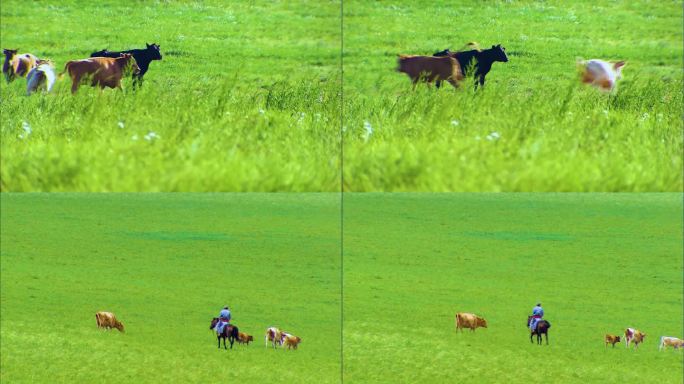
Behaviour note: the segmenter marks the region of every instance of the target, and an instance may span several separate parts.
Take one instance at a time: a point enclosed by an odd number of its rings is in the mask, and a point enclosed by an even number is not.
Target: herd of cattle
[[[463,332],[463,328],[467,328],[474,332],[476,328],[487,328],[487,322],[484,318],[471,313],[458,312],[455,317],[456,331]],[[637,350],[639,343],[643,343],[646,334],[638,329],[631,328],[627,328],[624,333],[624,340],[628,349],[632,342]],[[675,337],[667,336],[661,336],[659,346],[659,350],[666,349],[669,345],[675,349],[684,348],[684,340]],[[621,342],[622,337],[610,334],[606,334],[604,339],[605,347],[610,344],[614,347],[616,343]]]
[[[425,82],[429,85],[435,81],[438,89],[443,80],[458,88],[460,82],[472,71],[475,79],[475,86],[484,86],[485,78],[490,71],[494,62],[508,62],[509,60],[504,48],[500,44],[484,50],[479,49],[477,43],[471,42],[465,46],[473,49],[454,51],[448,49],[435,53],[431,56],[413,55],[407,55],[399,54],[397,71],[407,74],[413,84],[414,90],[419,81]],[[621,71],[626,61],[610,62],[598,59],[593,59],[586,61],[581,60],[576,63],[581,71],[581,81],[586,84],[590,84],[606,92],[612,91],[615,87],[618,79],[622,77]]]
[[[289,349],[297,349],[302,339],[273,326],[266,329],[265,338],[265,345],[271,344],[275,350],[278,346]],[[487,328],[487,320],[472,313],[458,312],[455,316],[456,331],[462,333],[464,328],[469,328],[473,333],[478,327]],[[112,312],[99,311],[95,315],[98,328],[102,328],[106,330],[116,329],[124,333],[124,326]],[[646,334],[639,330],[632,328],[626,328],[624,335],[624,339],[628,349],[632,342],[637,350],[639,344],[644,342]],[[684,340],[675,337],[667,336],[660,337],[659,350],[665,349],[670,346],[675,349],[684,348]],[[236,340],[240,344],[248,344],[254,340],[252,335],[239,331]],[[610,344],[614,347],[616,343],[621,342],[621,337],[610,334],[606,334],[604,339],[605,347]]]
[[[146,44],[146,48],[118,52],[106,50],[98,51],[91,54],[90,58],[68,61],[59,77],[66,73],[70,76],[72,83],[71,90],[74,94],[82,83],[88,83],[92,86],[115,88],[122,88],[121,83],[122,77],[132,74],[133,86],[141,84],[152,60],[162,60],[159,44]],[[41,59],[30,53],[18,53],[18,49],[3,49],[5,60],[3,66],[3,73],[8,84],[18,77],[27,77],[27,96],[41,89],[47,92],[51,91],[57,78],[54,69],[54,63],[48,59]]]
[[[476,87],[484,85],[486,76],[490,71],[494,62],[508,62],[508,56],[501,44],[482,50],[478,48],[477,43],[470,42],[465,46],[473,49],[454,51],[448,49],[435,53],[431,56],[411,55],[399,55],[397,71],[407,74],[415,87],[420,80],[429,84],[435,81],[438,88],[443,80],[457,88],[460,83],[472,70]],[[121,79],[131,73],[134,85],[139,85],[151,62],[162,58],[159,44],[146,44],[146,48],[118,52],[105,50],[93,52],[89,58],[67,62],[61,75],[68,73],[72,81],[71,92],[75,93],[82,82],[88,82],[92,86],[121,88]],[[3,72],[8,83],[19,77],[27,77],[27,95],[41,89],[50,92],[56,80],[53,61],[46,59],[41,59],[30,53],[19,54],[17,50],[2,49],[5,56]],[[621,69],[625,66],[625,61],[611,62],[598,59],[580,61],[576,64],[582,69],[581,82],[595,86],[604,91],[612,91],[621,77]]]
[[[280,347],[290,349],[297,349],[302,340],[301,338],[276,327],[270,327],[266,329],[265,338],[265,343],[267,347],[270,341],[274,349]],[[95,314],[97,327],[106,330],[116,329],[124,333],[124,326],[116,317],[112,312],[103,311],[99,311]],[[235,339],[238,343],[247,345],[254,340],[253,336],[243,332],[238,331]],[[233,341],[231,340],[230,344],[232,350]]]

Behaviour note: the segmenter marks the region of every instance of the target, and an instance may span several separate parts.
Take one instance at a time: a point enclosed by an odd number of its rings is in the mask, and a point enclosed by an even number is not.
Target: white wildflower
[[[139,138],[140,137],[136,134],[134,134],[131,138],[132,141],[137,141]]]
[[[364,121],[364,140],[367,141],[373,133],[373,129],[369,121]]]
[[[641,118],[642,122],[643,120],[647,120],[650,116],[649,113],[646,112],[642,114]]]
[[[458,120],[451,120],[451,125],[454,126],[458,126],[460,124]]]
[[[156,132],[152,131],[149,132],[149,133],[144,136],[144,139],[148,141],[152,141],[156,139],[160,139],[161,138]]]
[[[123,121],[119,121],[118,123],[118,127],[121,129],[124,129],[125,126]]]
[[[261,115],[265,114],[265,110],[261,108],[258,110],[259,114],[263,114]]]
[[[500,135],[499,133],[495,131],[486,136],[486,139],[490,141],[495,141],[500,139]]]
[[[22,121],[22,127],[23,133],[22,133],[18,136],[21,140],[22,139],[28,138],[28,137],[32,132],[32,130],[30,124],[26,121]]]

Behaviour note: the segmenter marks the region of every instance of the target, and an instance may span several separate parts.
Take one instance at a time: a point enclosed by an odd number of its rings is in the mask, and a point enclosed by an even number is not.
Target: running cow
[[[36,67],[39,60],[37,57],[29,53],[18,54],[18,50],[3,49],[3,53],[5,56],[5,60],[3,66],[3,73],[8,83],[12,82],[16,77],[26,77],[31,70]]]
[[[98,86],[103,90],[105,87],[122,89],[121,82],[122,77],[130,73],[139,73],[140,70],[134,58],[129,54],[123,54],[119,57],[115,58],[95,57],[87,59],[70,61],[66,63],[64,71],[60,74],[60,78],[64,73],[68,73],[72,80],[72,85],[71,90],[72,94],[76,92],[83,81],[88,82],[92,86]]]
[[[475,50],[452,52],[447,49],[433,54],[437,57],[451,57],[458,61],[463,76],[467,76],[471,66],[474,68],[475,86],[484,86],[486,76],[490,71],[494,62],[508,62],[508,56],[506,55],[505,48],[500,44],[485,50]],[[438,88],[441,84],[439,79],[436,84]],[[473,46],[473,43],[468,44]]]
[[[135,49],[117,52],[118,51],[110,51],[106,49],[92,53],[90,57],[103,57],[116,58],[123,54],[131,54],[135,60],[141,71],[133,74],[134,86],[142,84],[143,77],[148,70],[151,61],[158,60],[162,60],[162,56],[160,51],[160,47],[157,43],[149,44],[146,43],[146,49]]]
[[[459,81],[463,79],[460,66],[456,60],[450,57],[417,56],[407,55],[399,55],[398,60],[398,71],[407,74],[412,81],[414,89],[419,81],[425,82],[429,85],[436,80],[439,81],[444,80],[448,82],[457,89]]]

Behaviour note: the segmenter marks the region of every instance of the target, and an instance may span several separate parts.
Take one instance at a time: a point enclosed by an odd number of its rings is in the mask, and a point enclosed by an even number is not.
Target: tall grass
[[[63,2],[58,6],[42,3],[2,2],[1,45],[55,60],[59,72],[67,60],[85,58],[93,51],[108,48],[114,50],[144,47],[145,42],[161,44],[163,60],[152,62],[143,87],[132,91],[129,79],[124,80],[124,92],[108,89],[102,92],[83,86],[75,96],[70,96],[68,76],[59,81],[53,94],[25,97],[25,80],[0,86],[2,101],[0,105],[1,146],[0,189],[7,191],[339,191],[339,112],[340,108],[339,43],[339,2],[224,2],[164,1],[149,3],[82,1]]]
[[[345,3],[344,100],[345,136],[344,171],[345,189],[352,191],[682,191],[682,11],[677,2],[541,2],[527,1],[499,2],[399,2],[392,5],[350,0]],[[474,92],[472,79],[465,80],[458,91],[447,85],[438,91],[421,85],[414,92],[406,75],[396,72],[396,54],[429,54],[448,47],[455,50],[470,41],[478,41],[483,48],[500,43],[507,48],[509,63],[495,63],[483,89]],[[628,60],[616,93],[606,94],[579,84],[576,66],[577,57]]]

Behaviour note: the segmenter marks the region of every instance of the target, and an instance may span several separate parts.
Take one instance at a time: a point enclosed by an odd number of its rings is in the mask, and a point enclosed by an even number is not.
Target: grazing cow
[[[27,96],[41,88],[44,88],[46,92],[50,92],[54,85],[56,78],[53,63],[49,60],[39,60],[36,67],[30,71],[27,77]]]
[[[297,349],[299,343],[301,343],[301,338],[284,332],[283,336],[283,340],[284,346],[287,346],[287,349]]]
[[[143,77],[148,70],[151,61],[156,60],[162,60],[162,56],[160,52],[160,46],[154,43],[150,44],[146,44],[146,49],[135,49],[118,52],[105,50],[94,52],[89,56],[94,57],[105,57],[116,58],[123,54],[131,54],[136,61],[140,69],[139,74],[133,74],[134,86],[142,83]]]
[[[399,67],[396,69],[400,72],[406,73],[410,78],[413,84],[414,89],[419,81],[425,81],[428,85],[435,81],[445,80],[457,89],[459,81],[463,79],[461,69],[457,61],[450,57],[417,56],[403,55],[399,55],[398,60]]]
[[[249,345],[250,342],[253,341],[253,336],[247,334],[243,332],[239,332],[238,335],[238,340],[237,340],[239,344],[245,344]]]
[[[130,72],[136,73],[140,70],[131,54],[123,54],[119,57],[115,58],[95,57],[87,59],[71,61],[66,63],[64,72],[60,73],[60,77],[67,71],[72,80],[72,94],[76,92],[81,82],[85,80],[90,82],[91,86],[98,86],[102,89],[106,87],[122,89],[121,84],[121,80],[123,76]]]
[[[98,328],[103,328],[107,330],[114,328],[118,329],[120,332],[124,332],[124,327],[122,323],[116,319],[115,315],[110,312],[100,311],[95,314]]]
[[[434,56],[441,57],[451,57],[457,60],[461,69],[463,76],[467,76],[471,66],[474,66],[475,72],[475,87],[479,86],[484,86],[486,76],[489,72],[494,62],[509,62],[504,48],[500,44],[485,50],[476,50],[453,52],[446,50],[434,53]],[[441,84],[438,80],[435,86],[439,87]]]
[[[269,340],[272,344],[274,349],[279,345],[282,346],[285,332],[281,330],[276,327],[270,327],[266,330],[265,339],[265,345],[268,346]]]
[[[628,348],[630,347],[630,343],[633,342],[635,346],[635,349],[637,349],[639,343],[642,343],[646,335],[646,334],[642,332],[639,330],[632,328],[627,328],[625,331],[625,337],[626,347]]]
[[[659,351],[663,349],[663,348],[667,349],[668,346],[672,346],[675,349],[684,348],[684,340],[675,337],[661,336],[660,341],[659,347]]]
[[[3,73],[5,76],[7,83],[11,82],[17,77],[26,77],[31,70],[35,68],[39,59],[35,56],[29,53],[19,54],[17,49],[13,50],[3,49],[3,53],[5,56],[5,60],[3,66]]]
[[[618,336],[610,334],[606,334],[604,339],[606,349],[608,344],[612,344],[613,349],[615,345],[615,344],[620,342],[621,340],[620,336]]]
[[[463,328],[470,328],[473,333],[476,328],[480,327],[487,328],[487,321],[483,318],[475,315],[471,313],[457,313],[455,317],[456,331],[461,330],[461,333]]]
[[[626,65],[626,61],[619,61],[614,63],[596,59],[593,59],[588,61],[578,61],[577,65],[581,69],[582,77],[581,81],[586,84],[590,84],[605,92],[609,92],[615,89],[617,81],[622,78],[621,69]]]

